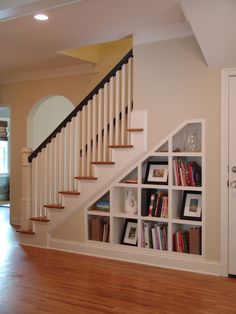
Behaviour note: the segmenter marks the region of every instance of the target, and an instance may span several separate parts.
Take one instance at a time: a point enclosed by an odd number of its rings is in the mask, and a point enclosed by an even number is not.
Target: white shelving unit
[[[204,120],[188,120],[170,134],[158,145],[135,164],[118,179],[110,185],[104,193],[102,193],[87,206],[85,211],[86,231],[86,238],[88,243],[106,242],[106,245],[116,249],[118,245],[120,250],[125,249],[126,245],[132,250],[150,254],[163,254],[177,256],[182,256],[200,259],[205,257],[205,124]],[[159,191],[162,202],[168,200],[168,217],[149,216],[150,197],[154,192],[156,196]],[[145,180],[149,162],[158,168],[158,164],[163,165],[168,168],[168,180],[165,182],[158,182],[159,178],[163,179],[159,172],[155,178],[156,182],[149,183]],[[174,172],[174,160],[178,160],[179,164],[184,160],[187,173],[182,173],[182,177],[185,175],[186,186],[181,185],[176,182]],[[137,237],[137,243],[131,247],[129,243],[124,243],[125,227],[129,221],[136,223],[136,230],[132,229],[131,239],[136,232]],[[127,191],[132,191],[137,203],[137,213],[127,213],[125,210],[125,202]],[[99,228],[100,236],[100,240],[95,240],[98,236],[95,231],[95,236],[92,236],[91,223],[95,216],[100,218],[101,223]],[[201,251],[192,253],[192,247],[190,248],[190,236],[192,241],[192,230],[196,230],[195,231],[195,243]],[[110,207],[104,211],[97,209],[96,204],[104,199],[109,202]],[[184,201],[184,194],[186,197],[186,207],[189,206],[190,216],[181,217],[181,213]],[[162,250],[157,248],[157,243],[158,236],[154,239],[157,232],[162,232],[162,236],[167,238],[162,241]],[[192,146],[185,144],[194,133],[192,147],[194,151],[189,151]],[[109,228],[106,225],[106,230],[109,229],[109,235],[104,235],[104,224],[109,224]],[[148,245],[147,236],[149,234],[150,245]],[[199,207],[201,210],[201,218],[198,213]],[[196,236],[201,238],[197,244]],[[188,185],[195,182],[197,186]],[[183,241],[177,243],[176,238],[177,236],[179,241]],[[159,207],[159,214],[163,208]],[[190,173],[193,179],[190,180]],[[158,207],[155,212],[158,213]],[[147,230],[149,225],[150,231]]]

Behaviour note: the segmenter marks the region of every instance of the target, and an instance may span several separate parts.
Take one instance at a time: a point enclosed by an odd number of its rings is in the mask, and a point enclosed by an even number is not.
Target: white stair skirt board
[[[137,111],[133,110],[131,114],[131,128],[136,128],[137,126],[145,131],[137,133],[131,135],[131,144],[134,145],[134,148],[121,149],[111,148],[113,161],[115,161],[115,165],[92,165],[95,169],[94,174],[98,179],[94,181],[87,181],[79,180],[78,184],[79,192],[82,193],[78,196],[68,195],[62,195],[62,204],[66,207],[63,210],[47,209],[48,217],[50,221],[46,223],[34,221],[32,223],[35,235],[20,235],[20,244],[47,247],[48,247],[48,235],[53,232],[63,224],[69,217],[82,208],[94,197],[115,180],[118,176],[135,162],[143,156],[147,149],[146,144],[147,143],[146,139],[147,111]]]

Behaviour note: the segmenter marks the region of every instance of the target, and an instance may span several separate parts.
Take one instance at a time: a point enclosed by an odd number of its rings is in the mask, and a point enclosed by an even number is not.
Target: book
[[[137,184],[138,183],[138,179],[136,178],[128,178],[130,179],[126,179],[125,182],[126,183],[133,184]]]
[[[168,218],[168,196],[166,195],[165,194],[162,198],[162,205],[160,217],[163,218]]]
[[[154,193],[151,193],[150,199],[148,212],[148,216],[152,217],[154,214],[153,214],[155,210],[156,201],[157,197],[156,199],[156,193],[152,192]]]
[[[201,253],[201,227],[193,227],[195,228],[190,228],[188,232],[189,234],[189,253],[193,254],[197,254],[200,255]]]
[[[143,226],[144,230],[144,244],[145,248],[151,248],[153,247],[152,244],[150,230],[150,224],[148,222],[144,222]]]
[[[102,241],[103,234],[103,230],[101,222],[101,217],[95,216],[93,218],[92,216],[90,221],[91,235],[91,240],[98,241]]]

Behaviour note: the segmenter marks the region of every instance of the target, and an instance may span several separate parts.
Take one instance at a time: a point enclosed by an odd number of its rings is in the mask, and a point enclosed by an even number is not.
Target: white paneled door
[[[228,188],[229,194],[228,193],[229,200],[229,274],[236,275],[236,77],[230,77],[229,80],[229,190]]]

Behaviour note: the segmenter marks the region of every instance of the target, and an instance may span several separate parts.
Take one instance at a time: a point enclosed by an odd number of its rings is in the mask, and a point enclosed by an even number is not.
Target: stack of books
[[[90,240],[105,242],[110,242],[110,227],[109,220],[105,217],[95,216],[91,216],[89,223],[90,221],[89,232],[90,232],[89,237]]]
[[[183,158],[174,158],[173,161],[173,170],[174,184],[180,186],[201,186],[201,166],[199,165],[195,162],[188,162]]]
[[[199,255],[201,254],[201,227],[194,227],[184,231],[179,231],[173,234],[173,251],[184,253],[196,254]]]
[[[168,193],[165,191],[152,191],[148,197],[149,198],[148,203],[149,205],[147,210],[148,212],[144,215],[151,217],[155,217],[168,218]]]
[[[168,240],[167,231],[168,229],[166,224],[159,224],[151,222],[144,222],[143,225],[143,231],[142,235],[143,247],[147,248],[151,248],[159,250],[167,250],[168,248],[168,243],[167,238]]]

